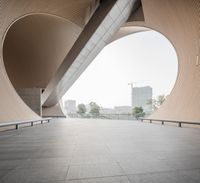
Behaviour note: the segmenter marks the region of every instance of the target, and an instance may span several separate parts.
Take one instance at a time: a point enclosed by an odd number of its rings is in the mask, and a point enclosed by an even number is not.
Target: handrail
[[[107,119],[122,120],[133,120],[137,119],[132,115],[134,114],[128,113],[103,113],[83,114],[82,115],[77,113],[71,113],[67,114],[67,117],[72,118],[92,118]]]
[[[41,122],[42,125],[45,121],[49,123],[52,118],[40,118],[42,119],[32,120],[18,121],[6,122],[0,123],[0,128],[3,127],[15,126],[15,129],[19,129],[19,125],[28,124],[30,123],[32,127],[34,124],[34,123],[39,122]]]
[[[50,118],[48,117],[55,118],[65,118],[67,117],[63,115],[59,115],[55,116],[57,115],[53,116],[52,115],[50,116],[46,116],[46,115],[42,117],[46,118]]]
[[[200,125],[200,122],[193,122],[185,121],[181,121],[175,120],[177,121],[173,120],[164,120],[154,119],[150,119],[146,118],[148,119],[142,118],[140,119],[142,123],[144,121],[149,121],[151,124],[154,120],[156,122],[161,122],[163,126],[165,122],[170,123],[177,123],[178,125],[178,127],[182,127],[182,124],[187,124],[196,125]]]

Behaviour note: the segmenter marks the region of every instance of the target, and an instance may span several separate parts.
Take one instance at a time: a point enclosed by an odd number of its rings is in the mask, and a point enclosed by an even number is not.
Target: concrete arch
[[[177,53],[178,61],[178,73],[175,85],[170,95],[167,100],[160,109],[155,112],[151,117],[155,119],[180,120],[191,121],[200,121],[200,115],[199,111],[200,105],[200,84],[199,86],[200,78],[200,63],[199,59],[200,49],[199,41],[200,37],[200,14],[199,10],[200,2],[199,0],[193,0],[189,1],[185,0],[180,0],[176,1],[170,0],[141,0],[143,12],[142,16],[145,17],[139,17],[140,20],[130,20],[122,27],[119,30],[113,37],[111,41],[113,41],[127,35],[138,32],[143,31],[147,31],[142,27],[146,27],[148,32],[148,29],[152,29],[164,35],[171,43],[175,49]]]
[[[200,115],[199,111],[200,105],[200,84],[199,86],[200,78],[200,68],[199,63],[197,59],[199,54],[199,40],[198,42],[200,36],[199,32],[200,28],[199,17],[199,8],[200,2],[197,0],[190,0],[192,1],[182,0],[175,1],[169,0],[152,0],[150,1],[146,0],[142,0],[143,10],[145,18],[145,22],[128,22],[125,26],[142,26],[149,27],[160,32],[168,38],[172,43],[176,49],[179,62],[179,70],[176,83],[170,95],[167,100],[160,109],[155,112],[150,118],[162,119],[177,120],[196,121],[200,121]]]

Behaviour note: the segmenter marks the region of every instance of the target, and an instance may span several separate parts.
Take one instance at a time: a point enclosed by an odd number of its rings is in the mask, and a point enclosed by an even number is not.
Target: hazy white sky
[[[131,105],[131,91],[129,83],[132,82],[136,82],[133,86],[141,86],[148,85],[153,88],[153,95],[156,96],[160,94],[169,94],[173,87],[176,79],[178,68],[178,64],[176,52],[171,44],[164,36],[157,32],[153,31],[139,33],[133,34],[120,39],[112,43],[105,47],[79,78],[68,91],[63,98],[65,100],[71,99],[76,100],[77,104],[82,103],[87,104],[93,101],[104,107],[109,107],[125,105]]]

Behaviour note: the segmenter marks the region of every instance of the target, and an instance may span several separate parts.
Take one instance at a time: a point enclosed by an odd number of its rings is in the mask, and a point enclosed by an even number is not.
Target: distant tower
[[[141,107],[143,108],[145,112],[150,112],[152,109],[152,105],[148,104],[149,101],[152,100],[152,88],[149,86],[146,86],[142,87],[133,87],[132,90],[132,108],[137,107]]]
[[[76,113],[76,101],[74,100],[66,100],[65,103],[65,107],[67,114],[72,114]]]

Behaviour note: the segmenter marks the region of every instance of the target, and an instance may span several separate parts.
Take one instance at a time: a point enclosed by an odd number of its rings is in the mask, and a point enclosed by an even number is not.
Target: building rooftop
[[[176,183],[195,183],[200,181],[200,129],[188,128],[180,128],[172,126],[144,123],[133,121],[85,119],[57,119],[48,124],[34,126],[13,131],[0,132],[0,183],[50,183],[48,182],[56,183],[134,183],[159,182],[163,183],[167,182]]]

